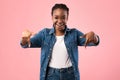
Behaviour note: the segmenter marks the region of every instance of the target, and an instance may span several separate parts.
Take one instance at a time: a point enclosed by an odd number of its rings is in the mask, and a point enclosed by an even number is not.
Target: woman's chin
[[[58,25],[55,26],[57,30],[62,31],[64,31],[65,27],[65,25],[60,26]]]
[[[63,32],[65,30],[62,28],[58,28],[59,31]]]

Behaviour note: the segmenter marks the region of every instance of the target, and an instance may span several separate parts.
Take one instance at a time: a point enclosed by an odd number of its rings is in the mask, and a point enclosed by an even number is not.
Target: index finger
[[[85,49],[87,46],[87,45],[89,42],[88,38],[86,38],[85,45]]]

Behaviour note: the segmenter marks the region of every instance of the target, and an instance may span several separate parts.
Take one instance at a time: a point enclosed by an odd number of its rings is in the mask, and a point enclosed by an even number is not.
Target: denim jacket
[[[50,29],[46,28],[40,31],[40,32],[30,39],[31,44],[30,47],[31,48],[41,48],[41,54],[40,65],[41,63],[40,68],[40,80],[45,80],[46,75],[46,71],[50,60],[51,58],[53,47],[56,41],[55,32],[55,31],[54,27]],[[74,70],[75,80],[80,80],[80,78],[78,66],[78,46],[84,46],[85,40],[87,39],[83,38],[80,38],[80,36],[85,35],[82,32],[76,29],[69,29],[67,26],[65,29],[65,35],[64,40],[68,54],[72,63]],[[90,43],[86,46],[95,46],[99,44],[99,40],[98,41],[98,43],[94,44],[95,43]],[[23,48],[27,48],[29,47],[27,43],[26,45],[23,46],[21,45]],[[99,37],[97,38],[99,39]]]

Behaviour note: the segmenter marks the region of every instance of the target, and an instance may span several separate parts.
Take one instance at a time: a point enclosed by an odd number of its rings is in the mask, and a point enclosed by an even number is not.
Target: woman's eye
[[[55,17],[55,19],[58,19],[58,17]]]
[[[65,17],[62,17],[62,19],[65,19]]]

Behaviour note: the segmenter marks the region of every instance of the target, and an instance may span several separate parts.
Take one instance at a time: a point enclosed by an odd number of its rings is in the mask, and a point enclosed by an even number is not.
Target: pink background
[[[86,49],[83,47],[79,47],[79,65],[81,76],[81,80],[120,80],[120,52],[119,48],[120,44],[120,28],[119,30],[120,24],[120,1],[118,0],[66,0],[0,0],[0,53],[0,80],[39,80],[40,60],[40,49],[24,49],[19,46],[21,45],[19,45],[22,33],[25,29],[29,29],[30,31],[37,32],[45,27],[51,27],[52,23],[50,12],[51,12],[51,7],[56,3],[65,3],[70,8],[70,12],[68,24],[70,28],[74,27],[80,30],[85,33],[91,31],[93,31],[100,36],[101,42],[99,46],[95,47],[87,47]]]

